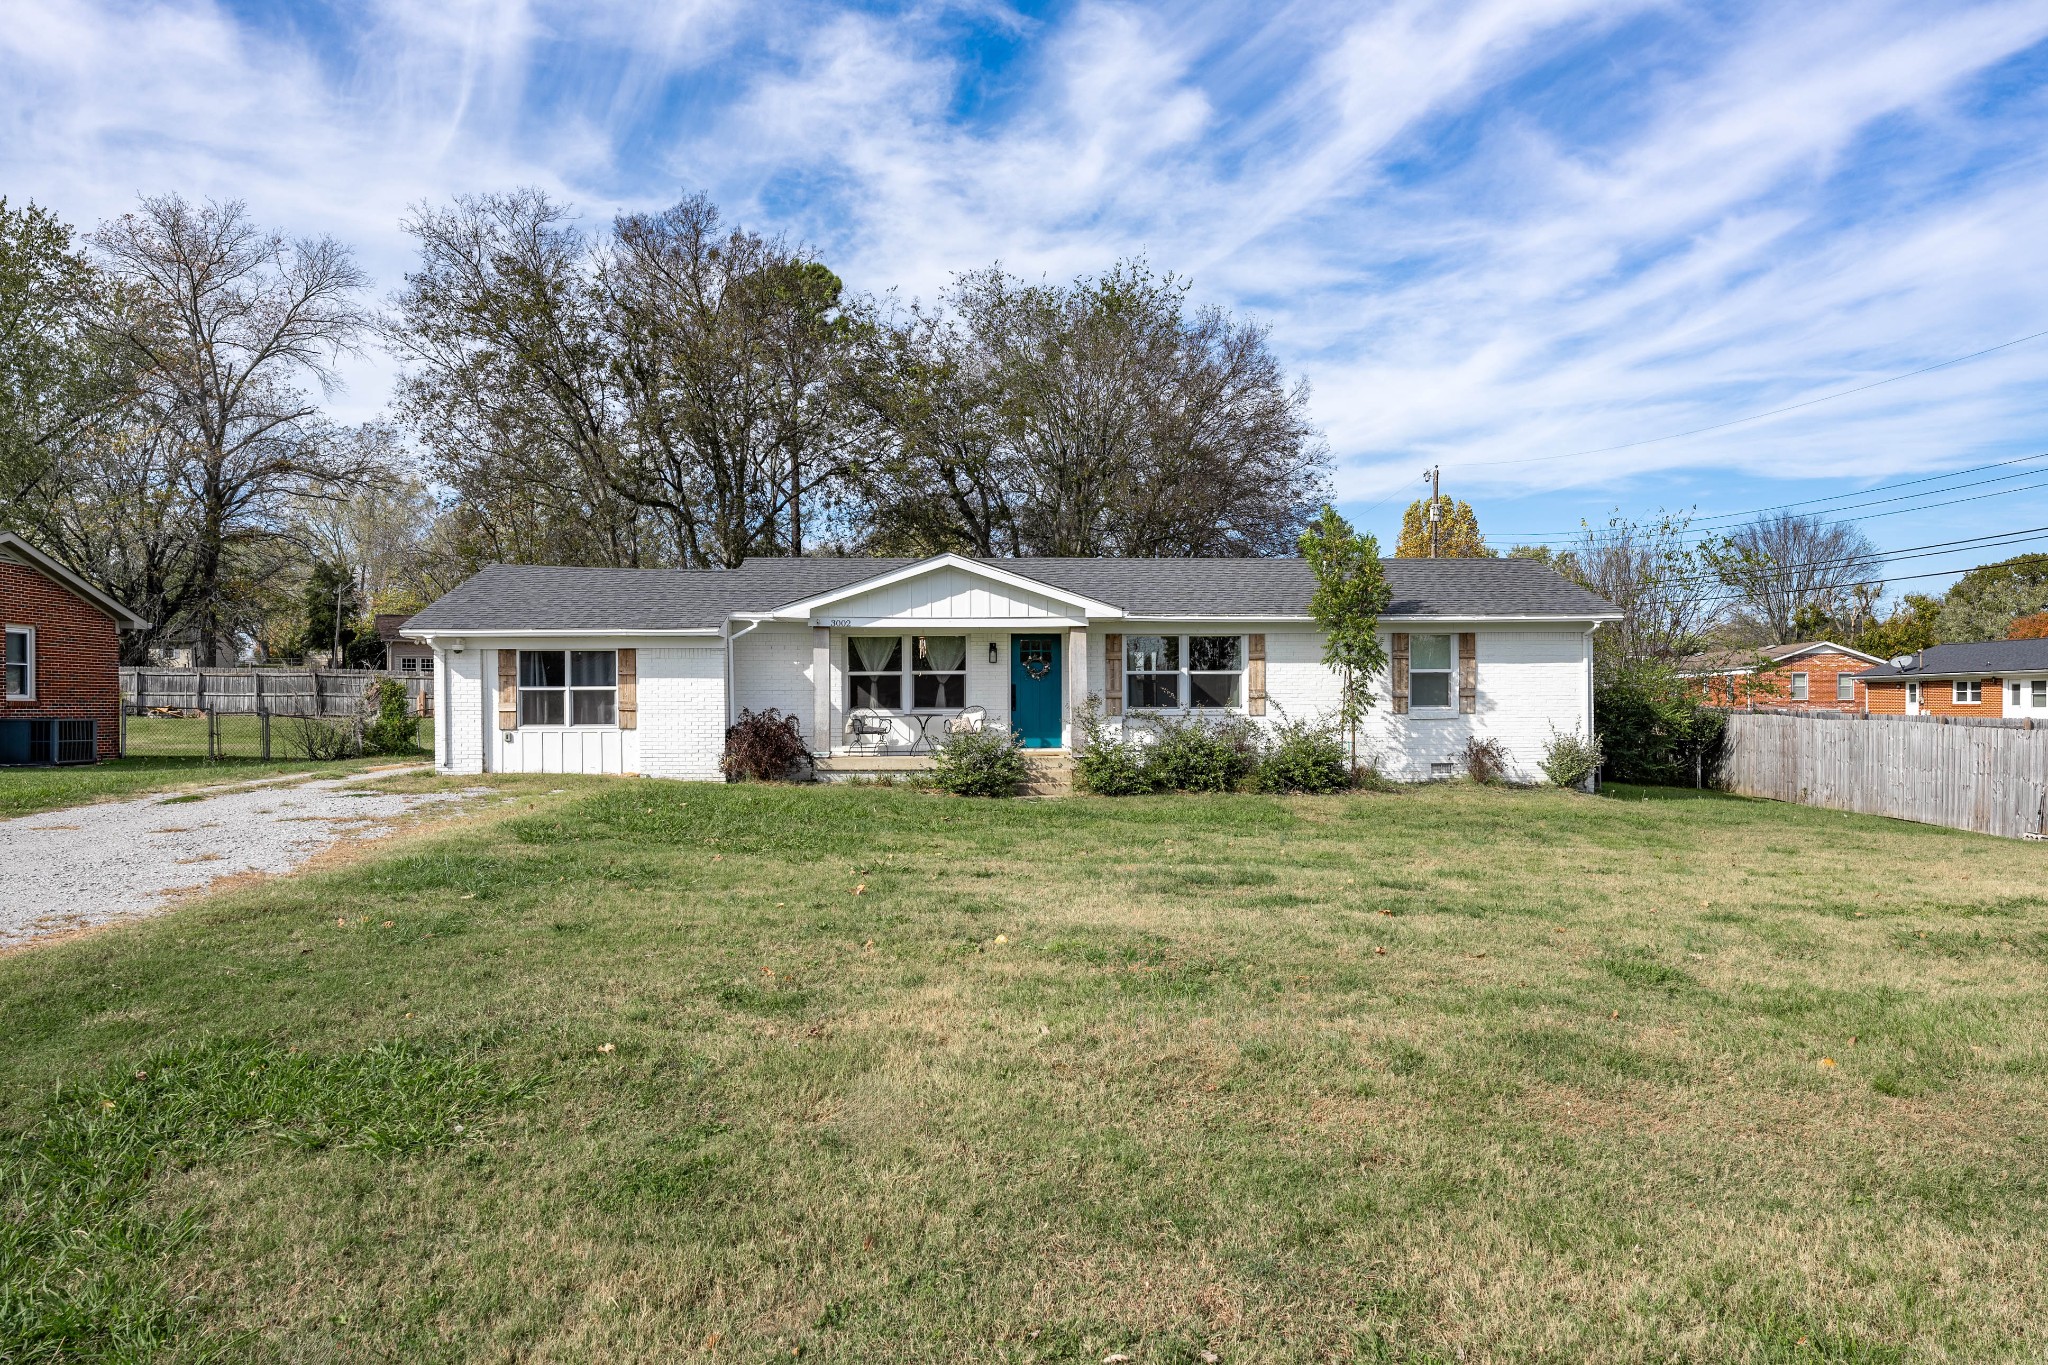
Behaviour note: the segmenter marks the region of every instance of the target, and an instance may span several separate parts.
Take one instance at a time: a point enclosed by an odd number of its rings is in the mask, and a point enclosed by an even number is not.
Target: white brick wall
[[[648,776],[700,780],[724,780],[720,765],[724,742],[725,713],[723,645],[714,642],[704,645],[640,647],[638,651],[638,772]]]
[[[766,623],[738,637],[733,643],[734,716],[741,710],[765,711],[773,708],[785,715],[795,715],[807,739],[813,726],[812,653],[812,628],[803,624]]]
[[[1508,751],[1511,773],[1519,780],[1540,780],[1539,762],[1552,730],[1584,732],[1591,725],[1587,641],[1583,631],[1447,623],[1428,626],[1429,631],[1454,633],[1471,628],[1478,637],[1477,713],[1440,718],[1392,715],[1389,681],[1383,674],[1373,681],[1376,704],[1361,727],[1361,741],[1391,778],[1427,780],[1433,763],[1454,762],[1469,738],[1497,738]],[[1321,634],[1292,623],[1267,629],[1268,724],[1335,714],[1341,698],[1337,675],[1323,664]],[[1091,631],[1090,692],[1100,696],[1103,686],[1101,630]],[[1199,633],[1218,629],[1190,623],[1144,627],[1148,630]],[[1382,648],[1392,649],[1387,633],[1382,632]]]
[[[435,727],[437,762],[443,771],[458,774],[482,773],[485,714],[484,701],[486,654],[473,646],[466,646],[459,655],[446,648],[436,651],[436,677],[448,680],[442,713],[436,717]]]

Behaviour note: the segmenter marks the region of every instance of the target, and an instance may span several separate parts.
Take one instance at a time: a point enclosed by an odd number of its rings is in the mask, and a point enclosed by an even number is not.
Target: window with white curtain
[[[915,635],[911,636],[848,636],[847,641],[847,703],[850,709],[903,710],[906,695],[914,711],[957,711],[966,705],[967,636],[961,635]]]
[[[943,710],[956,711],[966,706],[966,636],[913,636],[911,652],[913,688],[913,708],[920,710]]]
[[[848,704],[851,709],[901,710],[902,705],[903,639],[899,636],[850,636],[847,641]]]

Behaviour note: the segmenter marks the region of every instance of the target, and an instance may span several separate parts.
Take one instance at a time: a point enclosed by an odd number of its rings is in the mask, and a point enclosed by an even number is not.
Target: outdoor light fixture
[[[989,657],[989,662],[992,666],[999,662],[998,644],[992,641],[989,645],[988,653]]]

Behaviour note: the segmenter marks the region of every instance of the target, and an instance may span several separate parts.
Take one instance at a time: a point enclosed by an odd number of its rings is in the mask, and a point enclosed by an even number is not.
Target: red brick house
[[[4,686],[0,690],[0,764],[98,761],[118,756],[121,731],[119,665],[121,632],[145,629],[149,623],[13,533],[0,531],[0,632],[4,638]]]
[[[1862,672],[1858,684],[1867,691],[1870,714],[2014,717],[2048,724],[2048,638],[1939,645]]]
[[[1764,706],[1779,708],[1856,712],[1864,710],[1866,699],[1857,675],[1884,661],[1875,656],[1829,641],[1808,641],[1741,651],[1732,650],[1692,656],[1679,662],[1679,675],[1699,682],[1706,704],[1723,707]]]

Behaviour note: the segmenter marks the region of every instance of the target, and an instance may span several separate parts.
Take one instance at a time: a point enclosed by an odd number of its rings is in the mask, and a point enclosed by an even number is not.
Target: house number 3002
[[[853,625],[853,620],[850,618],[830,618],[822,620],[818,623],[828,626],[844,627]]]

